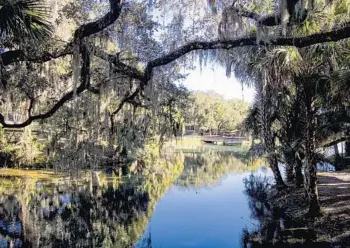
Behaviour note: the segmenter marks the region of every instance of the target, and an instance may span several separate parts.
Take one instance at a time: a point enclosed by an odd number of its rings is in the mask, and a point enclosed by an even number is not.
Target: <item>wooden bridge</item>
[[[206,136],[201,139],[201,141],[204,143],[214,144],[231,145],[240,145],[245,139],[244,137],[220,136]]]

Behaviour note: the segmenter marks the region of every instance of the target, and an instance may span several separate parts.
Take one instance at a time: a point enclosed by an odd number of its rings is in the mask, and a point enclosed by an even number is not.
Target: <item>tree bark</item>
[[[340,158],[340,152],[339,154],[338,144],[334,144],[333,146],[336,158]]]
[[[309,80],[301,82],[304,89],[305,117],[306,122],[305,143],[305,181],[304,186],[308,195],[309,201],[309,211],[308,213],[311,217],[320,215],[321,208],[319,202],[317,184],[317,174],[316,145],[315,139],[316,121],[315,115],[316,113],[314,97],[314,85],[309,85]]]
[[[321,210],[319,202],[317,184],[316,165],[315,161],[307,156],[306,158],[305,179],[305,185],[309,200],[309,210],[308,215],[311,216],[317,216],[319,215]]]
[[[350,156],[350,142],[348,141],[346,142],[345,143],[345,154],[347,157]]]
[[[333,145],[335,156],[335,163],[336,167],[342,167],[342,163],[341,158],[338,147],[338,143],[337,143]]]
[[[281,175],[278,165],[278,161],[276,156],[272,156],[268,158],[268,162],[273,173],[277,188],[281,189],[286,187],[286,186]]]
[[[288,182],[293,182],[295,177],[294,176],[294,171],[293,164],[289,163],[285,166],[286,174],[286,178]]]
[[[303,186],[303,182],[302,167],[302,162],[300,158],[298,157],[296,157],[295,162],[295,179],[296,187],[301,187]]]

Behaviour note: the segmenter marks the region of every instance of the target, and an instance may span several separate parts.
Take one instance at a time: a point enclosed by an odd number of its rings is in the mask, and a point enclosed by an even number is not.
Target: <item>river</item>
[[[150,173],[118,177],[113,174],[99,171],[86,171],[71,175],[40,171],[1,170],[0,197],[0,247],[154,247],[202,247],[242,247],[247,233],[257,230],[260,225],[256,212],[257,203],[253,203],[246,188],[254,177],[271,183],[271,173],[264,167],[254,168],[248,167],[239,159],[228,153],[195,154],[189,153],[184,155],[184,165],[169,166],[160,173]]]
[[[214,185],[199,187],[184,187],[175,184],[169,188],[161,200],[158,201],[155,212],[151,218],[145,235],[150,235],[152,240],[152,247],[212,247],[241,247],[241,241],[242,231],[244,227],[253,227],[257,224],[251,218],[251,213],[244,190],[243,179],[247,177],[250,172],[243,173],[234,173],[225,175]],[[256,173],[262,173],[259,169]]]

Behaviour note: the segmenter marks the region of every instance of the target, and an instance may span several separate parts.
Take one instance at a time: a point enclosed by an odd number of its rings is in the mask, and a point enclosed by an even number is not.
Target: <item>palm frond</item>
[[[41,0],[0,0],[0,40],[6,41],[8,43],[18,43],[27,42],[31,40],[35,41],[44,39],[52,34],[52,27],[49,20],[49,9],[47,5]]]

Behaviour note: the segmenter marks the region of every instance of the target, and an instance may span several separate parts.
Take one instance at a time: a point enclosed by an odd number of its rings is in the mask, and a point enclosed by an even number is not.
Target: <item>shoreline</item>
[[[285,233],[289,234],[281,239],[287,239],[289,243],[293,240],[297,241],[299,239],[298,234],[298,230],[304,230],[300,236],[303,241],[308,238],[313,239],[314,245],[319,245],[316,247],[350,247],[350,241],[350,169],[337,172],[322,172],[318,173],[318,190],[320,202],[322,210],[322,216],[316,218],[312,220],[305,217],[308,211],[308,205],[305,194],[304,188],[296,188],[294,185],[287,188],[286,190],[278,191],[272,188],[267,200],[271,204],[273,209],[279,213],[284,213],[281,218],[289,220],[293,222],[293,226],[288,228],[284,228]],[[312,234],[306,232],[306,230],[312,231]]]

